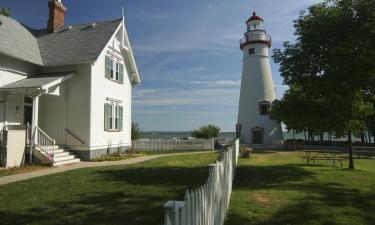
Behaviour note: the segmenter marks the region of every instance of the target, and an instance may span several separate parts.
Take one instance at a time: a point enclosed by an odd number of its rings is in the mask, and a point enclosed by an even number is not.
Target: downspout
[[[6,116],[6,102],[8,94],[7,92],[4,92],[3,97],[3,101],[0,103],[3,103],[3,126],[1,135],[2,135],[1,139],[0,154],[0,165],[3,165],[3,161],[5,164],[7,163],[2,160],[5,160],[6,156],[3,159],[3,155],[7,153],[2,152],[7,150],[6,149],[4,145],[4,136]]]
[[[6,123],[6,106],[7,98],[9,95],[9,93],[8,92],[4,92],[3,97],[3,101],[2,103],[4,104],[3,111],[3,129],[5,129]]]

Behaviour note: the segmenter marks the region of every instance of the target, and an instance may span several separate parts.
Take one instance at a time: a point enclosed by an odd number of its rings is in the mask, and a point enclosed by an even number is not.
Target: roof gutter
[[[7,68],[3,67],[0,67],[0,70],[7,72],[10,72],[15,73],[21,75],[26,75],[28,74],[20,71]]]

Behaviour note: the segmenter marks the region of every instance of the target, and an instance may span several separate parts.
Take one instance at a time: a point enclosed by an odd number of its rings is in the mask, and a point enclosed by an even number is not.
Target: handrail
[[[53,164],[54,163],[55,147],[55,139],[53,139],[46,134],[42,129],[36,126],[32,135],[31,142],[32,140],[32,146],[34,149],[36,145],[40,150],[46,154],[48,158],[52,163]]]
[[[66,132],[77,140],[82,144],[85,145],[85,142],[74,134],[69,130],[68,129],[64,129],[65,133]]]
[[[46,134],[43,130],[38,127],[34,127],[39,131],[37,132],[41,132],[44,136],[45,137],[51,141],[55,140],[53,139]]]

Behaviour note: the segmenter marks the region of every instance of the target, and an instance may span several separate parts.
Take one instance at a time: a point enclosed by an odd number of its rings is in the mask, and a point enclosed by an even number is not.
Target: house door
[[[27,125],[27,122],[30,126],[32,122],[33,105],[32,107],[32,99],[28,97],[25,97],[24,104],[24,125]]]
[[[252,144],[263,144],[263,129],[261,128],[253,128],[252,133]]]

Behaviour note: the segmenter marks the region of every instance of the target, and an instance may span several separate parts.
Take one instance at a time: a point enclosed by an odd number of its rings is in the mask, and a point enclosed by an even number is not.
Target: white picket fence
[[[152,139],[148,140],[140,140],[132,141],[132,149],[138,151],[177,151],[200,150],[214,150],[215,148],[215,143],[214,139],[203,139],[181,140],[175,140]]]
[[[211,165],[207,182],[199,188],[194,190],[187,190],[185,196],[185,201],[169,201],[164,205],[165,213],[164,225],[223,225],[229,205],[233,181],[239,154],[239,140],[235,140],[231,147],[223,153],[221,160]]]

